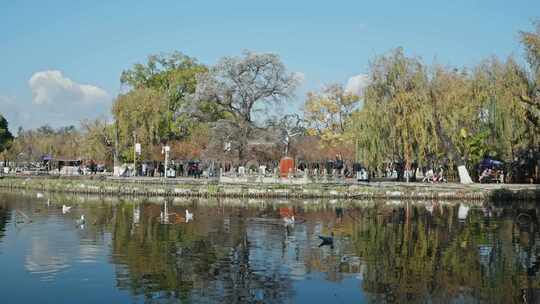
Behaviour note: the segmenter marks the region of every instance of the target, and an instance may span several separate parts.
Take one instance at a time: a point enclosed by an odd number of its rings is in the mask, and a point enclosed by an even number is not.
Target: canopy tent
[[[486,169],[492,169],[499,168],[504,163],[501,161],[496,160],[489,158],[484,158],[480,163],[480,168],[481,170]]]

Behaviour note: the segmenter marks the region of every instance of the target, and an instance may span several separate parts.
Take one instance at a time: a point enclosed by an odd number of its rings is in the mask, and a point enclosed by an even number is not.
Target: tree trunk
[[[438,136],[441,140],[445,150],[447,151],[450,156],[450,158],[454,160],[458,166],[458,171],[460,182],[464,184],[468,184],[473,183],[472,179],[471,179],[465,164],[465,160],[460,154],[457,149],[443,129],[439,118],[436,97],[433,91],[430,92],[432,102],[433,112],[432,110],[433,120],[435,124],[435,131]]]
[[[245,148],[243,144],[241,142],[238,149],[238,157],[239,163],[241,166],[245,166]]]
[[[435,131],[437,135],[441,140],[444,148],[450,156],[450,158],[454,159],[458,166],[466,164],[463,158],[457,150],[455,146],[445,132],[442,127],[438,113],[437,103],[436,101],[436,97],[433,91],[431,91],[431,95],[433,111],[432,112],[433,120],[435,124]]]
[[[115,140],[113,156],[113,176],[115,176],[119,174],[119,166],[118,162],[119,148],[119,135],[118,120],[116,120],[115,123]]]

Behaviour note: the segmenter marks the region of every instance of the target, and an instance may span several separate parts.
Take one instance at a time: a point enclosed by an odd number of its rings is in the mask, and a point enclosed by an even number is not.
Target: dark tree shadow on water
[[[0,243],[5,234],[5,230],[10,217],[11,213],[7,206],[5,204],[1,203],[0,204]]]

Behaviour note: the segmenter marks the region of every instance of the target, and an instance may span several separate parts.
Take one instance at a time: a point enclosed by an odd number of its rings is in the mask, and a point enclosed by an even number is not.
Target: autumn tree
[[[350,117],[359,106],[360,102],[360,97],[346,91],[341,84],[332,84],[327,86],[320,92],[308,92],[304,107],[304,118],[308,126],[307,133],[313,136],[319,136],[324,147],[334,147],[342,145],[345,141],[344,135]]]
[[[473,152],[484,149],[476,144],[478,137],[477,133],[479,129],[478,118],[482,109],[480,103],[476,102],[482,95],[484,91],[480,86],[474,86],[467,71],[436,65],[432,70],[429,76],[430,80],[428,90],[428,106],[430,110],[425,119],[430,122],[432,131],[431,144],[426,146],[425,154],[432,163],[447,160],[456,164],[462,164],[468,157],[464,155],[477,155]]]
[[[112,160],[114,150],[114,126],[106,121],[105,119],[97,119],[93,120],[85,120],[81,122],[81,131],[83,135],[83,145],[82,152],[87,159],[92,159],[94,160],[111,162]]]
[[[55,129],[47,125],[45,125],[33,130],[26,130],[20,129],[8,152],[10,158],[14,160],[25,161],[38,161],[45,155],[49,155],[56,158],[78,159],[82,157],[82,133],[74,126],[68,126]]]
[[[524,72],[522,76],[525,79],[526,87],[521,91],[520,98],[527,112],[527,117],[535,126],[537,130],[540,130],[540,21],[535,21],[535,30],[530,32],[524,31],[520,32],[520,40],[525,49],[526,60],[529,64],[529,72]]]
[[[408,58],[404,56],[402,50],[398,49],[388,55],[377,58],[371,66],[370,82],[365,91],[365,105],[362,110],[352,114],[347,132],[358,143],[359,159],[373,167],[388,161],[416,162],[421,165],[447,164],[452,168],[458,165],[465,165],[472,170],[487,154],[510,163],[514,161],[519,151],[533,147],[538,140],[538,134],[535,130],[534,121],[529,120],[531,107],[523,107],[522,94],[530,85],[527,75],[514,59],[510,58],[503,62],[494,58],[486,60],[469,70],[436,65],[430,68],[425,65],[417,58]]]
[[[143,158],[148,158],[150,157],[153,146],[159,144],[166,136],[167,129],[164,125],[165,121],[162,119],[167,111],[166,108],[165,96],[158,90],[146,88],[139,88],[119,96],[114,103],[112,111],[116,121],[121,142],[121,149],[123,152],[122,158],[132,160],[133,158],[132,149],[126,149],[134,146],[136,140],[143,145]]]
[[[237,152],[238,158],[241,163],[246,163],[248,142],[252,139],[257,128],[255,116],[256,110],[260,110],[269,105],[279,103],[291,96],[298,82],[297,78],[294,74],[287,72],[286,68],[277,55],[261,53],[246,52],[240,57],[225,57],[205,74],[199,74],[196,92],[192,101],[197,105],[207,101],[225,113],[224,117],[213,124],[215,133],[213,137],[215,141],[229,141],[232,149]]]
[[[351,128],[356,135],[356,140],[363,154],[367,154],[368,161],[372,164],[390,160],[396,160],[403,161],[409,168],[413,161],[423,157],[431,144],[432,131],[429,125],[430,109],[428,105],[427,92],[428,79],[426,69],[419,59],[406,57],[402,49],[396,49],[388,54],[377,58],[371,63],[370,82],[365,91],[364,101],[365,105],[361,113],[355,114],[356,124]]]

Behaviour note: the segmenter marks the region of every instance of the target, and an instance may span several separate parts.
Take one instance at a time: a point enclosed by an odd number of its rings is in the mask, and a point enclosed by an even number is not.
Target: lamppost
[[[164,177],[167,177],[168,165],[169,158],[170,146],[167,145],[162,147],[162,154],[166,155],[165,156],[164,173]]]
[[[141,144],[139,143],[135,143],[135,153],[134,157],[135,169],[135,174],[136,176],[138,172],[136,164],[137,156],[140,156],[142,151]]]
[[[141,153],[141,144],[137,142],[136,132],[134,131],[133,130],[134,146],[134,176],[137,176],[137,155],[140,155]]]

